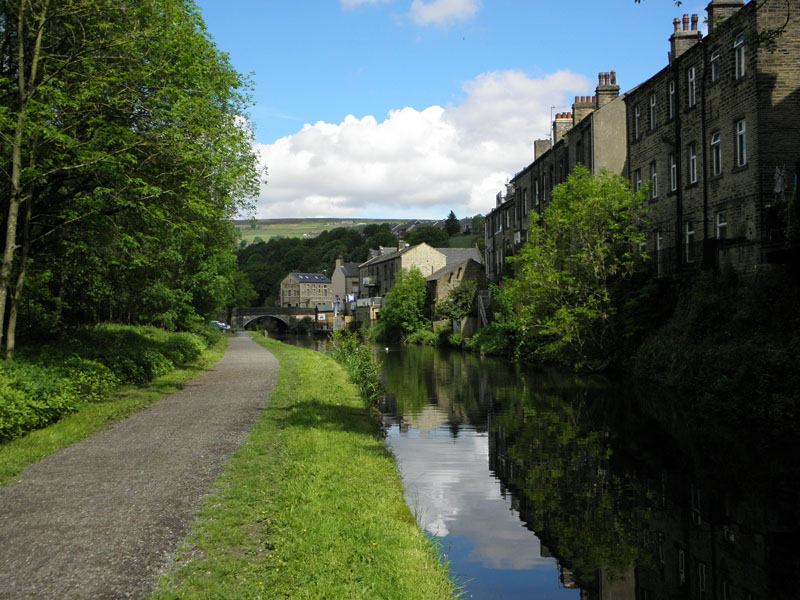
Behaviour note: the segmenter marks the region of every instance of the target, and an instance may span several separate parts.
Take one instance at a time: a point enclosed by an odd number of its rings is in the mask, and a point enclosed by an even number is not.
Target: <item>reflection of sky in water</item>
[[[387,440],[395,455],[403,475],[407,501],[421,526],[429,533],[440,538],[444,551],[448,551],[452,570],[459,580],[467,583],[466,598],[579,598],[579,591],[561,588],[555,559],[541,556],[539,539],[523,525],[517,512],[510,508],[510,498],[502,498],[499,481],[488,470],[488,436],[463,426],[457,438],[453,438],[449,429],[443,426],[421,431],[412,427],[401,433],[397,425],[389,428]]]

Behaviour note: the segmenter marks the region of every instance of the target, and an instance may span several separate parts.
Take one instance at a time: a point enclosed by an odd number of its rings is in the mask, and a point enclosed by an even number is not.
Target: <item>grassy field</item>
[[[419,600],[454,598],[454,587],[432,541],[419,530],[405,502],[394,460],[379,437],[356,388],[349,382],[342,368],[327,356],[256,336],[256,341],[269,349],[280,361],[279,379],[270,401],[245,443],[240,447],[197,520],[179,566],[166,577],[160,589],[150,599],[205,598],[246,599],[376,599]]]
[[[450,238],[449,242],[451,248],[470,248],[474,247],[477,242],[482,236],[469,234],[462,235],[455,235]]]
[[[228,341],[222,337],[216,344],[205,351],[201,357],[187,367],[174,370],[139,388],[129,388],[102,402],[87,402],[79,406],[78,410],[47,427],[39,429],[0,445],[0,485],[6,484],[27,466],[108,426],[110,422],[122,419],[180,389],[187,383],[222,359]]]
[[[373,219],[344,219],[321,218],[317,219],[272,219],[251,221],[247,220],[235,220],[234,224],[241,233],[243,239],[251,243],[257,236],[266,242],[273,237],[294,237],[315,236],[323,231],[341,227],[356,227],[370,224],[389,223],[393,224],[405,222],[401,220]]]

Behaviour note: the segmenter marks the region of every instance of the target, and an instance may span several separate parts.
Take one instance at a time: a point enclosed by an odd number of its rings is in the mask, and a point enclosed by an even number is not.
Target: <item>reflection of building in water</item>
[[[704,447],[701,441],[684,438],[680,443],[659,430],[652,420],[638,432],[650,440],[607,437],[587,422],[580,424],[556,418],[534,399],[521,410],[522,403],[513,402],[490,415],[489,436],[490,466],[503,485],[520,517],[559,561],[564,585],[579,584],[583,600],[657,600],[661,599],[788,600],[797,598],[800,573],[800,555],[795,545],[798,518],[792,513],[788,524],[775,513],[769,490],[777,489],[764,484],[760,473],[753,484],[731,455],[728,468],[720,472],[722,459],[683,449]],[[598,555],[625,556],[611,547],[613,538],[575,540],[602,522],[619,531],[620,546],[632,540],[631,563],[624,571],[593,562]],[[549,490],[541,494],[533,485],[543,473],[550,473]],[[572,504],[573,497],[593,497],[586,504]],[[554,440],[573,440],[556,447],[563,455],[555,456]],[[617,423],[619,431],[632,432],[631,423]],[[574,514],[576,506],[591,509],[592,514]],[[777,487],[778,493],[796,494],[796,490]],[[519,413],[520,420],[509,419],[509,413]],[[603,507],[612,506],[612,520]]]

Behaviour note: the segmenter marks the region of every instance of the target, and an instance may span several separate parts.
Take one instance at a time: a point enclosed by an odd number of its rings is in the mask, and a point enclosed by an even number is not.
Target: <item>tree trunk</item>
[[[31,195],[26,202],[26,207],[23,218],[23,239],[21,257],[16,284],[10,307],[7,330],[6,353],[6,360],[12,360],[16,343],[16,336],[15,336],[18,313],[24,287],[30,248],[30,223],[32,212],[32,207],[33,199]]]

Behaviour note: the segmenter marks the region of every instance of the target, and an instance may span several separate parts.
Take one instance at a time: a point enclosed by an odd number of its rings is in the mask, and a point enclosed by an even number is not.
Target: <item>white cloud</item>
[[[260,218],[343,216],[386,218],[443,218],[452,209],[460,218],[486,212],[493,207],[494,197],[508,178],[531,162],[533,155],[533,140],[548,136],[551,105],[566,105],[571,95],[588,93],[591,84],[586,77],[565,70],[539,78],[532,78],[518,71],[502,71],[483,74],[463,86],[465,98],[459,105],[433,106],[420,110],[408,107],[392,111],[382,122],[370,115],[359,118],[349,115],[339,124],[321,122],[307,124],[298,132],[267,145],[256,145],[262,161],[269,171],[269,183],[262,188],[255,215]]]
[[[416,24],[425,26],[432,25],[445,25],[455,21],[466,20],[474,16],[481,6],[481,0],[435,0],[428,2],[420,0],[413,0],[410,9],[410,16]]]

